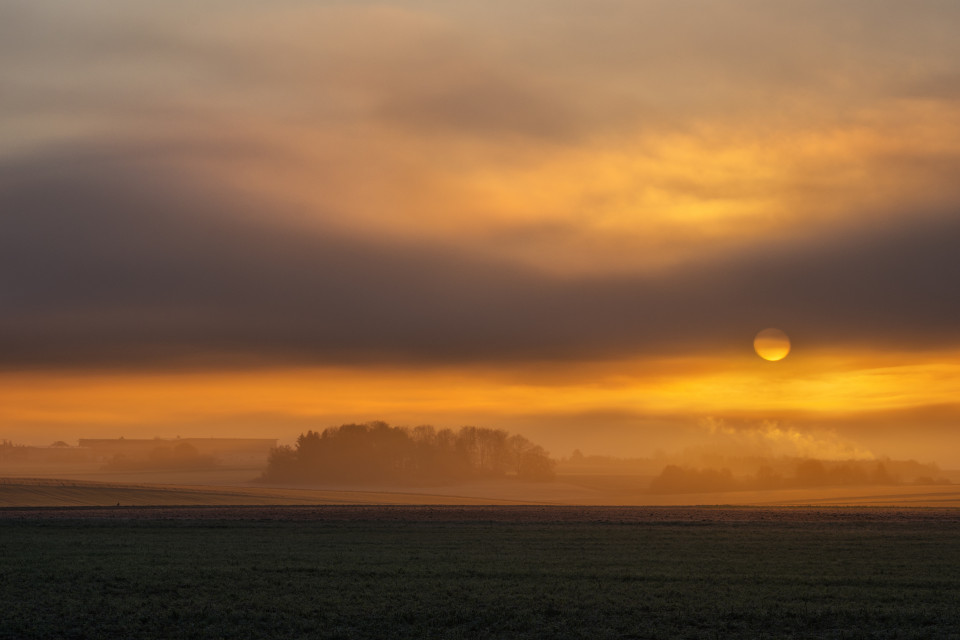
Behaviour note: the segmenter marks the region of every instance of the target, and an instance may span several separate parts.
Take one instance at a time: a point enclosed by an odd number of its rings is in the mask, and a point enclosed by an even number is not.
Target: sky
[[[911,457],[960,468],[960,251],[960,4],[946,0],[641,1],[577,0],[351,2],[5,1],[0,11],[0,437],[32,445],[82,437],[259,436],[291,441],[303,430],[380,419],[396,424],[475,425],[519,431],[561,456],[571,451],[640,456],[705,442],[769,452],[828,457]],[[755,333],[773,326],[789,335],[793,350],[780,362],[765,362],[752,351]]]

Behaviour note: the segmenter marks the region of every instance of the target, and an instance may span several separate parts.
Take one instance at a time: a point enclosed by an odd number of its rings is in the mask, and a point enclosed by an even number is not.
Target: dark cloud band
[[[770,250],[710,259],[656,277],[622,276],[563,278],[508,264],[493,263],[447,247],[406,245],[292,228],[223,195],[208,192],[180,176],[141,165],[125,156],[64,154],[0,169],[0,367],[122,367],[145,368],[351,363],[415,364],[579,359],[723,349],[749,341],[756,329],[781,326],[798,342],[918,348],[960,344],[959,252],[960,216],[929,216],[916,224],[836,238],[817,246],[780,243]]]

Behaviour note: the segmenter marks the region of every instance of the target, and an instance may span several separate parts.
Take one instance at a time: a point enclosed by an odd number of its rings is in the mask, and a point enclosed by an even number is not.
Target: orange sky
[[[370,419],[455,426],[469,422],[524,431],[561,456],[573,449],[638,456],[735,432],[810,452],[910,456],[956,466],[957,378],[960,369],[958,215],[960,9],[944,2],[688,2],[531,2],[231,3],[229,12],[215,5],[9,2],[0,10],[0,73],[8,98],[0,108],[0,437],[36,444],[94,436],[263,435],[289,441],[305,429]],[[788,332],[794,349],[781,363],[763,362],[752,351],[753,335],[770,326]]]

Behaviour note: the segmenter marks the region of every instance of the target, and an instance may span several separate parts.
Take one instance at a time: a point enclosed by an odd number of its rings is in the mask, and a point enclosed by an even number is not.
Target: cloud
[[[953,286],[960,278],[960,259],[954,244],[960,233],[960,215],[917,217],[916,221],[806,244],[781,244],[732,256],[713,257],[656,275],[559,277],[518,265],[481,258],[452,246],[388,242],[277,222],[287,217],[198,184],[188,176],[147,161],[149,150],[133,149],[126,152],[51,153],[4,166],[0,177],[0,366],[9,369],[36,367],[171,367],[378,362],[412,364],[554,360],[559,362],[658,353],[696,353],[745,343],[760,328],[779,325],[798,343],[931,348],[960,345],[960,303]]]
[[[924,2],[921,9],[895,2],[758,2],[746,0],[734,3],[608,2],[524,3],[523,7],[491,7],[489,3],[272,3],[267,7],[255,3],[207,4],[168,2],[161,8],[147,4],[6,2],[0,10],[0,77],[11,89],[3,111],[68,118],[79,109],[105,125],[145,117],[161,123],[197,112],[297,120],[312,128],[382,120],[413,135],[437,132],[466,137],[521,136],[570,142],[598,135],[634,136],[637,130],[696,127],[705,120],[745,119],[753,124],[771,119],[848,121],[858,111],[904,95],[905,87],[927,87],[921,95],[936,96],[955,73],[960,51],[951,28],[960,12],[952,3]]]

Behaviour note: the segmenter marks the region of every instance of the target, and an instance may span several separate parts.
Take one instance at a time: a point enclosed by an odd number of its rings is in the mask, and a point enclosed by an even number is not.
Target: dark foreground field
[[[0,638],[388,638],[960,638],[960,512],[955,510],[835,509],[663,509],[531,507],[337,507],[142,509],[0,509]]]

